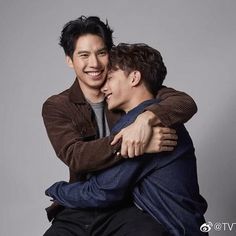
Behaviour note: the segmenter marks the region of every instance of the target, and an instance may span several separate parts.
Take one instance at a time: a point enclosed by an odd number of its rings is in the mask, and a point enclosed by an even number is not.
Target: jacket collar
[[[71,102],[79,104],[83,104],[86,105],[86,104],[90,106],[86,100],[82,91],[80,87],[79,83],[77,79],[76,78],[73,84],[69,89],[69,98]],[[105,102],[105,111],[107,118],[109,126],[110,130],[111,129],[124,112],[114,111],[109,111],[107,107],[107,105]]]
[[[81,89],[78,81],[77,78],[76,78],[72,86],[70,87],[69,92],[69,99],[74,103],[78,103],[83,104],[87,103],[83,93]]]

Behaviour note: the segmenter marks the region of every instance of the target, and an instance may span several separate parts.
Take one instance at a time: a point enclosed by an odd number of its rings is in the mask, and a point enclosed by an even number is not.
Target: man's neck
[[[79,82],[80,86],[85,98],[91,102],[94,103],[99,103],[103,101],[104,99],[104,95],[101,91],[100,89],[94,88],[90,88],[86,86],[83,86],[84,85]]]
[[[132,98],[130,100],[128,104],[127,103],[123,110],[127,113],[128,112],[134,108],[136,107],[143,102],[154,98],[154,96],[148,92],[145,91],[145,92],[138,93],[134,94],[132,94]]]
[[[91,91],[91,93],[85,92],[87,93],[84,93],[85,98],[92,103],[99,103],[103,101],[104,101],[104,94],[99,91],[100,92],[93,91],[95,92]]]

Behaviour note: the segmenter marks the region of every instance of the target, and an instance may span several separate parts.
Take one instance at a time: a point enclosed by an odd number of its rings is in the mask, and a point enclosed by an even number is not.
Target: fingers
[[[153,132],[151,142],[152,140],[152,143],[149,147],[148,152],[152,153],[155,152],[168,151],[172,151],[177,144],[176,139],[177,141],[178,137],[175,130],[170,128],[162,127],[153,127]],[[147,145],[143,145],[145,144],[139,140],[136,136],[135,139],[131,138],[130,132],[128,132],[128,138],[126,132],[126,136],[124,132],[125,131],[121,132],[116,135],[111,143],[111,145],[115,145],[121,138],[122,140],[120,154],[125,158],[133,158],[133,157],[142,155],[145,152],[147,152],[147,148],[146,150]]]
[[[169,151],[173,151],[174,149],[174,147],[172,146],[161,146],[159,150],[161,150],[158,152]]]
[[[112,142],[111,141],[111,145],[114,145],[119,142],[120,139],[122,139],[122,134],[120,133],[118,133],[114,138]]]
[[[179,137],[175,134],[163,134],[160,136],[160,140],[177,140],[178,138]]]
[[[173,129],[166,127],[153,127],[154,131],[155,129],[158,130],[159,133],[164,134],[176,134],[176,130],[174,129]]]
[[[131,140],[124,141],[123,139],[121,146],[120,154],[125,158],[132,158],[136,156],[142,155],[144,153],[143,148],[141,144],[141,142],[137,141],[129,141]],[[114,138],[111,143],[111,145],[114,145],[119,142],[119,140],[123,138],[123,136],[122,132],[119,132]]]
[[[155,137],[159,140],[167,140],[165,139],[172,140],[177,140],[178,138],[178,137],[175,130],[170,128],[160,127],[153,127],[153,134],[152,138]]]
[[[177,145],[177,141],[171,140],[165,140],[161,141],[161,146],[171,146],[175,147]]]
[[[128,142],[123,142],[121,146],[121,155],[126,158],[133,158],[133,157],[142,155],[144,153],[144,149],[142,144],[140,143],[142,142],[136,141],[138,142],[134,141],[126,141]]]
[[[133,158],[135,155],[135,149],[134,142],[128,141],[124,142],[122,142],[121,149],[121,155],[125,158]]]
[[[134,158],[134,157],[142,155],[144,152],[144,147],[139,142],[135,143],[136,142],[131,142],[127,141],[122,143],[121,148],[120,154],[125,158]],[[153,143],[150,151],[147,152],[151,153],[156,153],[166,151],[173,151],[175,147],[177,144],[177,138],[175,135],[173,140],[167,139],[160,140],[157,142]],[[168,134],[167,137],[169,137]],[[171,137],[173,138],[172,135]]]
[[[135,146],[135,151],[134,149],[135,153],[134,152],[135,156],[139,156],[143,154],[144,152],[143,144],[142,146],[140,143],[136,143]]]
[[[174,141],[178,139],[175,136],[176,139],[175,140],[165,139],[165,138],[162,140],[160,140],[156,148],[157,152],[169,151],[173,151],[176,145],[177,145],[177,141]]]
[[[123,158],[128,158],[128,145],[127,147],[126,143],[122,142],[121,149],[121,156],[125,157]]]
[[[131,144],[127,146],[128,156],[129,158],[133,158],[135,155],[135,148],[134,143],[129,143]]]

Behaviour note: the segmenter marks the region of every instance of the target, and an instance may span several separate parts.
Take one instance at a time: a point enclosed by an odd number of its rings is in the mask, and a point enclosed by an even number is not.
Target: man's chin
[[[115,112],[119,111],[120,112],[121,111],[122,113],[122,109],[116,106],[109,106],[108,104],[108,110],[113,111],[117,111]]]
[[[115,106],[108,102],[108,109],[111,110],[116,110],[116,106]]]
[[[114,107],[108,104],[108,108],[109,110],[113,110],[114,108]]]

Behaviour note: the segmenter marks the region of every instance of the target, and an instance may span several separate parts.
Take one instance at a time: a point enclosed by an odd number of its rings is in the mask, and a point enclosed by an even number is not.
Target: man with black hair
[[[193,100],[187,94],[163,87],[156,96],[161,100],[159,104],[150,104],[137,118],[134,123],[123,129],[117,134],[110,134],[110,130],[123,113],[108,111],[101,88],[105,81],[108,69],[108,55],[113,44],[112,31],[109,26],[96,17],[82,17],[67,23],[64,27],[61,34],[60,43],[65,52],[68,65],[75,70],[76,79],[73,85],[68,89],[57,95],[52,96],[44,103],[42,114],[49,138],[58,157],[70,168],[70,183],[88,179],[95,172],[110,167],[126,157],[133,157],[148,153],[167,151],[171,151],[176,144],[176,136],[174,130],[164,127],[157,127],[157,125],[168,126],[185,122],[196,112],[196,106]],[[103,209],[97,208],[80,210],[67,208],[55,203],[47,209],[48,217],[51,221],[54,217],[52,225],[45,235],[85,235],[90,231],[93,224],[93,235],[122,235],[119,224],[131,229],[138,224],[143,225],[143,231],[136,230],[135,235],[154,235],[162,227],[148,215],[141,212],[129,202],[125,201],[113,208]],[[154,144],[149,142],[150,138],[159,140]],[[113,224],[109,223],[111,218],[118,220]]]

